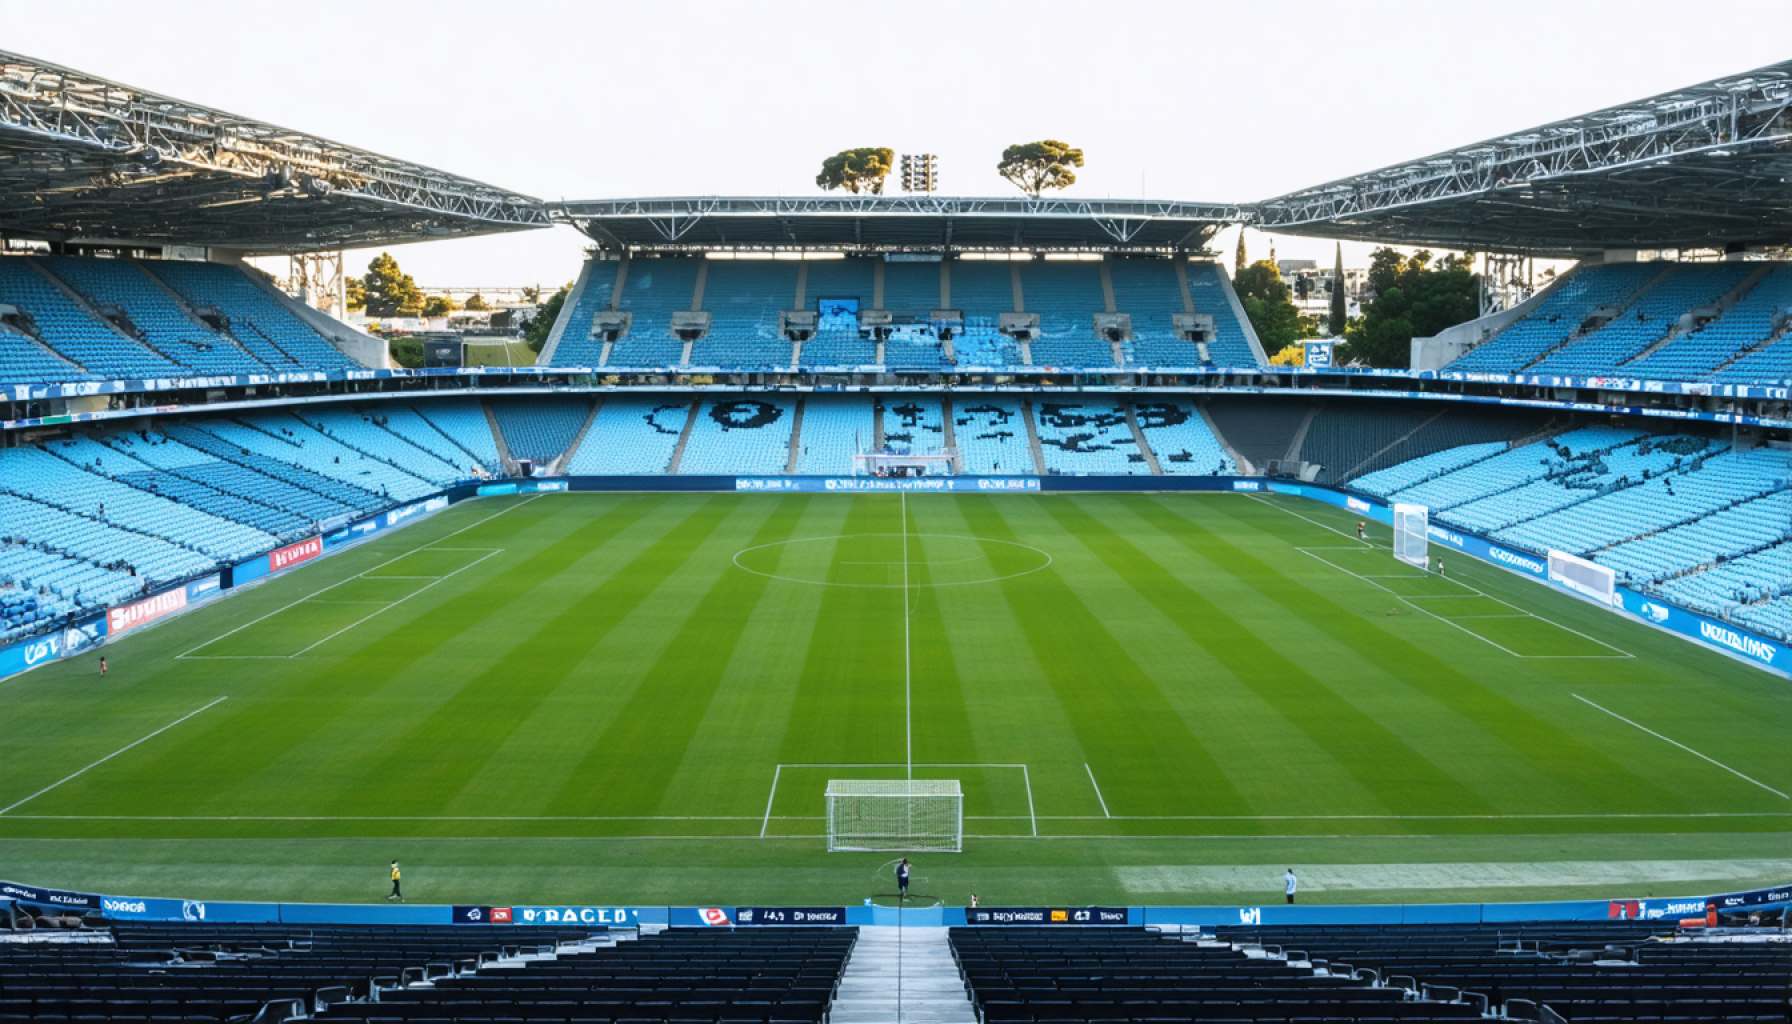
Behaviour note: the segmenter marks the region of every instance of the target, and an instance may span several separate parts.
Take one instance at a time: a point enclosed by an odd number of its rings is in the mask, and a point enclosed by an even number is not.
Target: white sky
[[[992,169],[1004,144],[1060,137],[1084,148],[1089,162],[1070,194],[1245,202],[1785,58],[1787,0],[1564,0],[1217,3],[1194,0],[996,3],[598,1],[311,2],[0,0],[0,37],[8,49],[544,197],[810,192],[822,156],[858,144],[940,154],[943,193],[1000,194],[1012,190]],[[576,275],[582,236],[565,228],[495,238],[426,243],[393,250],[423,286],[558,284]],[[1278,256],[1330,258],[1331,242],[1280,236]],[[1368,247],[1346,246],[1347,263],[1362,263]],[[1267,254],[1266,240],[1252,234],[1252,258]],[[354,273],[368,256],[350,254]],[[1230,231],[1215,244],[1230,253]]]

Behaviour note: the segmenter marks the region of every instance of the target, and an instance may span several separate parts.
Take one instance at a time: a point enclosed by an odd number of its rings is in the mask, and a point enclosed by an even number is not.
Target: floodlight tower
[[[904,193],[935,193],[938,189],[938,159],[936,154],[928,153],[903,154],[900,159],[901,186]]]

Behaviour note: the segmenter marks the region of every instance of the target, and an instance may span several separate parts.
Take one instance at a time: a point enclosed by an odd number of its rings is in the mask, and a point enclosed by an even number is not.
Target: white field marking
[[[1089,764],[1085,761],[1084,766],[1103,813],[1103,818],[1112,818],[1100,788]]]
[[[473,561],[427,583],[408,594],[388,603],[365,616],[335,631],[292,654],[289,658],[296,658],[372,619],[423,593],[463,572],[473,568],[485,561],[502,553],[505,549],[494,549]]]
[[[1611,654],[1565,655],[1527,655],[1516,652],[1452,618],[1440,615],[1375,580],[1364,576],[1309,549],[1297,547],[1298,551],[1387,593],[1402,603],[1417,611],[1476,638],[1515,658],[1526,660],[1622,660],[1634,658],[1632,654],[1541,616],[1525,613],[1522,617],[1533,618],[1596,643],[1617,653]],[[1468,596],[1464,595],[1433,595],[1438,596]],[[1476,590],[1479,596],[1488,596]]]
[[[1245,496],[1262,504],[1279,510],[1355,542],[1356,549],[1372,548],[1376,546],[1366,540],[1357,538],[1352,534],[1278,503],[1253,493],[1246,493]]]
[[[764,838],[767,833],[772,815],[771,814],[782,767],[781,763],[775,769],[772,783],[767,802],[760,832],[760,837]]]
[[[1738,878],[1785,877],[1792,869],[1792,859],[1716,859],[1712,860],[1672,860],[1327,864],[1303,866],[1299,871],[1303,889],[1334,891],[1407,889],[1516,888],[1575,885],[1619,886]],[[1116,880],[1129,891],[1143,893],[1210,891],[1272,890],[1279,878],[1273,865],[1133,865],[1113,868]]]
[[[1030,773],[1026,765],[1020,765],[1026,790],[1028,806],[1028,816],[1031,822],[1032,834],[1035,838],[1039,835],[1037,817],[1034,802],[1033,792],[1030,783]]]
[[[372,574],[362,574],[361,579],[380,580],[406,580],[411,581],[437,579],[439,576],[420,575]],[[438,549],[442,550],[462,550],[460,549]]]
[[[778,767],[807,768],[898,768],[905,766],[899,762],[781,762]],[[1026,769],[1026,764],[1015,762],[915,762],[913,768],[983,768]]]
[[[909,586],[909,546],[908,523],[906,512],[906,492],[899,492],[902,530],[902,557],[903,653],[905,718],[905,753],[906,777],[913,781],[912,708],[911,616]]]
[[[227,700],[229,696],[220,696],[203,706],[192,711],[85,766],[28,796],[0,809],[0,815],[4,815],[26,804],[97,767],[102,765],[194,717]]]
[[[815,820],[799,816],[775,816],[770,814],[783,768],[805,769],[864,768],[906,768],[911,779],[914,768],[966,768],[1019,770],[1022,774],[1028,802],[1028,814],[1024,816],[965,816],[972,820],[1027,820],[1032,822],[1032,836],[1038,836],[1038,821],[1040,817],[1036,812],[1028,767],[1025,763],[962,762],[912,762],[907,764],[891,762],[782,762],[775,766],[773,782],[762,821],[761,838],[778,838],[766,832],[769,821],[775,818],[795,820]]]
[[[1614,652],[1611,656],[1591,655],[1540,655],[1536,656],[1514,655],[1518,657],[1528,657],[1555,660],[1568,660],[1583,659],[1602,660],[1633,659],[1635,654],[1576,629],[1484,592],[1472,584],[1466,583],[1454,578],[1439,577],[1466,588],[1474,593],[1525,613],[1529,617],[1536,618]],[[1250,494],[1245,495],[1265,504],[1350,539],[1350,535],[1327,524],[1307,516],[1273,501],[1263,498],[1259,495]],[[1328,564],[1366,580],[1371,579],[1327,560]],[[1377,546],[1365,540],[1358,543],[1370,549]],[[1396,594],[1395,596],[1405,600],[1405,596]]]
[[[435,547],[443,541],[475,528],[503,515],[527,505],[545,495],[544,491],[479,519],[435,540],[419,545],[335,583],[321,588],[271,611],[241,624],[176,656],[176,660],[184,659],[205,648],[301,603],[362,577],[376,570],[417,552]],[[460,550],[452,547],[441,550]]]
[[[1311,821],[1458,821],[1732,819],[1789,819],[1792,812],[1630,812],[1428,815],[1372,814],[1300,815],[966,815],[966,821],[1041,821],[1045,822],[1108,821],[1306,822]],[[581,822],[642,821],[762,821],[801,821],[825,821],[825,815],[709,815],[571,815],[545,816],[425,815],[117,815],[95,814],[8,814],[9,821],[299,822],[306,823],[356,822]]]
[[[750,822],[762,820],[758,815],[429,815],[82,815],[42,815],[23,814],[8,816],[13,820],[165,821],[236,822],[290,822],[313,823],[350,822],[613,822],[646,821],[734,821]],[[774,820],[824,820],[822,816],[774,816]]]
[[[736,551],[731,558],[731,563],[743,571],[776,581],[820,587],[833,587],[857,589],[900,589],[903,584],[822,580],[783,575],[754,568],[744,563],[742,558],[755,552],[775,547],[817,543],[836,543],[859,538],[888,537],[889,533],[863,532],[859,533],[810,536],[749,546]],[[962,534],[917,532],[914,537],[972,541],[981,544],[998,544],[1031,552],[1044,559],[1041,563],[1009,574],[977,579],[941,582],[932,580],[912,585],[910,589],[929,588],[939,589],[994,584],[1034,574],[1051,568],[1055,561],[1054,555],[1042,549],[1016,541]],[[881,562],[846,563],[895,565],[894,561],[885,560]],[[937,564],[959,564],[959,560]]]
[[[323,842],[339,844],[349,842],[642,842],[786,841],[812,843],[825,838],[822,832],[758,835],[751,833],[541,836],[491,835],[465,836],[251,836],[195,839],[190,837],[137,837],[122,840],[115,836],[97,837],[50,837],[38,836],[0,837],[0,843],[80,843],[84,842],[191,843],[201,841],[212,847],[224,842]],[[1116,842],[1162,841],[1230,843],[1244,841],[1395,841],[1461,839],[1459,834],[1384,833],[1337,833],[1250,835],[1226,833],[1212,834],[1147,834],[1143,835],[1091,834],[1087,835],[1055,834],[1032,835],[1008,833],[983,834],[967,833],[966,840],[981,840]],[[1703,835],[1699,833],[1649,833],[1651,838]]]
[[[1570,693],[1575,699],[1637,729],[1669,744],[1785,800],[1792,801],[1792,795],[1758,780],[1693,748],[1660,733],[1576,693]]]
[[[1487,613],[1483,614],[1457,614],[1451,617],[1456,620],[1506,619],[1521,619],[1534,617],[1521,613]]]

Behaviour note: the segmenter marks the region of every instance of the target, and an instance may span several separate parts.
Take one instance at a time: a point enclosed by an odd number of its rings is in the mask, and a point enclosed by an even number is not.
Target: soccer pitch
[[[1688,893],[1792,878],[1792,686],[1463,557],[1447,556],[1446,579],[1397,563],[1381,526],[1359,544],[1349,515],[1301,500],[1238,495],[898,496],[573,493],[473,501],[109,646],[107,679],[91,653],[0,684],[0,877],[80,889],[215,899],[372,900],[384,896],[385,861],[401,859],[413,902],[833,903],[889,892],[888,855],[825,853],[822,793],[829,779],[960,779],[965,793],[965,852],[918,857],[915,890],[954,903],[1251,903],[1279,898],[1281,870],[1293,865],[1313,901],[1463,900]]]

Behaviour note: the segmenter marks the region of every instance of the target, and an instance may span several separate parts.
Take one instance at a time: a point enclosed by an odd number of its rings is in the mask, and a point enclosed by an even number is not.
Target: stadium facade
[[[1296,497],[1384,527],[1421,508],[1420,550],[1484,563],[1779,676],[1792,677],[1792,265],[1763,257],[1792,239],[1792,61],[1256,203],[902,196],[676,197],[549,202],[18,56],[0,53],[0,235],[50,245],[0,260],[0,678],[90,653],[272,577],[297,571],[473,498],[572,491],[923,493],[1223,492]],[[386,955],[354,950],[307,968],[298,998],[266,973],[213,1000],[216,1017],[372,1019],[384,991],[397,1019],[474,1018],[531,1000],[480,975],[489,957],[579,958],[580,971],[543,982],[621,1016],[822,1020],[851,977],[850,933],[697,940],[680,927],[952,925],[951,951],[980,1020],[1128,1019],[1110,1007],[1129,1000],[1153,1019],[1212,1016],[1211,997],[1153,983],[1040,997],[1053,957],[1165,960],[1158,968],[1262,987],[1251,965],[1272,962],[1285,1017],[1477,1019],[1490,1010],[1544,1019],[1548,1005],[1633,1006],[1625,982],[1507,972],[1513,952],[1555,969],[1595,946],[1660,979],[1655,1003],[1704,1020],[1784,1018],[1784,947],[1687,960],[1663,942],[1683,917],[1711,927],[1792,902],[1784,887],[1663,899],[1336,908],[941,907],[915,913],[868,906],[793,908],[442,905],[378,909],[124,897],[7,883],[0,892],[13,923],[58,908],[103,914],[119,951],[161,959],[202,929],[220,961],[272,940],[298,962],[377,923]],[[1411,370],[1272,367],[1208,240],[1229,226],[1580,260],[1546,290],[1415,345]],[[241,258],[525,229],[571,223],[594,242],[536,366],[400,370],[380,342],[285,295]],[[0,992],[0,1019],[77,1019],[63,977],[112,975],[136,962],[109,952],[88,962],[37,965],[21,996]],[[1454,620],[1378,583],[1398,600],[1518,658],[1480,612]],[[1056,924],[1112,925],[1114,937],[1061,947]],[[752,994],[724,966],[732,958],[778,980]],[[711,997],[662,993],[678,978],[714,976]],[[1280,1019],[1236,992],[1225,1004],[1244,1017]],[[1715,251],[1710,261],[1638,258],[1686,248]],[[1722,987],[1687,980],[1712,964],[1729,972]],[[131,994],[148,1019],[167,998]],[[622,970],[619,936],[644,953]],[[1427,925],[1389,939],[1365,927]],[[1510,951],[1496,928],[1526,921]]]

